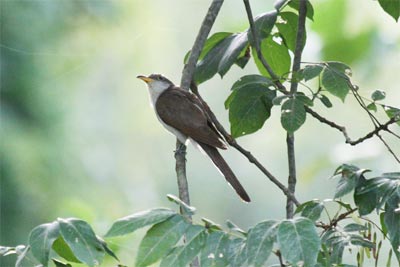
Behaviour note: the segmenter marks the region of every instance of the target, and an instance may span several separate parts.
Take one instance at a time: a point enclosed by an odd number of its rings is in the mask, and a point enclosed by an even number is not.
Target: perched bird
[[[152,74],[149,76],[136,76],[140,79],[147,83],[149,91],[151,103],[155,111],[157,118],[166,129],[178,138],[181,143],[185,145],[189,141],[204,151],[223,175],[228,182],[245,202],[250,202],[250,198],[240,183],[231,169],[216,148],[227,149],[221,135],[209,118],[200,100],[193,94],[174,85],[170,80],[159,74]]]

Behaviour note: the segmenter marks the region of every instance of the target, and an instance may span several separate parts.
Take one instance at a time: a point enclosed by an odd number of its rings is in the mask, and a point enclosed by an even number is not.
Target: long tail
[[[216,166],[221,172],[224,176],[227,181],[234,189],[241,198],[243,200],[246,202],[251,202],[250,198],[231,169],[223,158],[220,154],[216,148],[200,142],[197,143],[201,146],[201,147],[211,159]]]

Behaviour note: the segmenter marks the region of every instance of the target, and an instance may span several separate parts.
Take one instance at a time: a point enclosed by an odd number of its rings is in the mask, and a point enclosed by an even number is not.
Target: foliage
[[[198,256],[201,266],[264,266],[268,259],[274,255],[278,256],[290,266],[296,266],[301,262],[305,266],[331,267],[329,266],[344,266],[342,260],[344,252],[357,249],[359,253],[370,254],[377,262],[381,255],[380,248],[383,239],[387,238],[393,247],[392,251],[400,262],[400,254],[397,249],[400,244],[400,216],[398,205],[400,201],[400,173],[385,173],[379,176],[367,179],[364,175],[366,170],[353,165],[342,164],[334,173],[334,178],[339,177],[334,199],[308,201],[300,205],[296,211],[297,217],[289,220],[271,220],[263,221],[245,231],[228,221],[226,230],[206,219],[200,224],[191,223],[186,216],[169,209],[159,208],[137,213],[115,221],[105,236],[106,239],[130,234],[141,228],[150,226],[139,246],[139,250],[136,260],[136,266],[148,266],[160,260],[160,266],[186,266]],[[105,253],[119,260],[104,240],[97,236],[88,223],[74,218],[58,219],[54,222],[40,225],[31,231],[28,245],[14,248],[0,247],[1,255],[19,254],[19,262],[26,256],[29,249],[34,258],[44,266],[48,266],[50,258],[60,266],[66,266],[75,262],[80,262],[90,266],[100,265]],[[382,219],[379,226],[365,216],[375,211]],[[340,200],[344,195],[352,193],[356,207]],[[332,205],[337,209],[332,213],[327,211],[332,209]],[[328,212],[328,216],[323,216],[323,211]],[[357,210],[360,216],[354,215]],[[382,236],[382,240],[378,239],[378,235]],[[361,257],[358,264],[362,264]],[[193,213],[194,208],[190,207]]]
[[[391,255],[395,254],[396,259],[400,264],[400,210],[400,172],[386,173],[367,179],[366,174],[370,171],[345,163],[336,169],[333,176],[339,178],[333,199],[307,201],[298,206],[295,217],[290,219],[262,221],[245,231],[228,220],[226,230],[205,217],[201,223],[193,223],[188,217],[196,211],[174,196],[169,196],[170,200],[175,203],[183,210],[182,214],[170,209],[158,208],[137,213],[115,221],[106,234],[104,239],[130,234],[144,227],[150,227],[140,243],[135,266],[149,266],[157,262],[162,266],[186,266],[194,261],[203,266],[264,266],[276,256],[275,261],[284,266],[326,267],[335,266],[353,266],[343,262],[343,254],[357,252],[356,261],[360,267],[367,256],[373,259],[377,265],[381,255],[382,241],[388,242],[392,245],[386,266],[391,264]],[[303,47],[306,42],[306,35],[299,41],[297,37],[299,18],[299,0],[277,1],[275,9],[257,16],[254,21],[255,33],[260,39],[260,51],[257,51],[257,40],[250,29],[238,33],[218,32],[209,37],[200,56],[194,76],[195,83],[201,84],[218,74],[223,77],[235,63],[243,69],[252,57],[259,73],[241,77],[233,85],[224,106],[228,109],[232,136],[236,138],[259,131],[270,117],[274,107],[279,106],[282,127],[291,134],[300,129],[306,121],[309,108],[314,106],[317,98],[326,108],[334,107],[329,97],[338,97],[343,103],[351,94],[372,119],[379,106],[392,123],[399,123],[400,109],[383,104],[386,94],[381,90],[375,90],[368,99],[360,96],[358,87],[352,84],[351,69],[346,63],[334,61],[304,63],[299,70],[291,71],[291,54],[296,52],[297,42]],[[28,244],[15,247],[0,247],[0,256],[18,254],[16,266],[20,266],[27,258],[47,267],[52,261],[55,266],[72,266],[74,262],[92,266],[100,265],[107,254],[118,261],[117,256],[104,240],[97,235],[88,222],[74,218],[60,218],[52,222],[38,226],[30,232]],[[399,17],[400,1],[379,0],[381,7],[397,21]],[[304,87],[295,92],[288,91],[280,86],[283,82],[298,83]],[[315,10],[307,0],[307,17],[312,21]],[[354,205],[345,202],[341,199],[351,193],[353,197]],[[379,224],[367,216],[375,212],[380,218]],[[376,129],[371,136],[386,128],[379,124],[375,124]],[[263,55],[271,68],[272,72],[266,68],[259,52]]]

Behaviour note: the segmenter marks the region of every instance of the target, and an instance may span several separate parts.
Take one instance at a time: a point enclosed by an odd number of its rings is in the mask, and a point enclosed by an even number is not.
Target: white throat
[[[150,98],[150,103],[153,108],[155,107],[156,102],[158,98],[164,91],[170,87],[170,84],[160,81],[154,81],[150,83],[149,82],[148,87]]]

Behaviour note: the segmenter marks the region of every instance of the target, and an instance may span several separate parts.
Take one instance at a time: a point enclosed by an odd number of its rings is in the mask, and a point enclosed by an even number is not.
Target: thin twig
[[[306,7],[306,0],[300,0],[299,5],[299,15],[297,32],[296,37],[296,44],[294,54],[293,64],[292,69],[292,74],[296,74],[300,70],[300,66],[302,54],[304,46],[305,32],[305,24],[307,8]],[[286,140],[287,145],[288,161],[289,171],[288,184],[288,188],[293,195],[296,187],[297,177],[296,170],[295,151],[294,134],[288,132]],[[286,208],[286,218],[293,218],[294,213],[294,209],[292,200],[288,198]],[[297,93],[298,86],[298,82],[294,80],[291,83],[290,92],[291,96]]]
[[[238,144],[236,140],[226,131],[222,125],[217,119],[215,115],[211,110],[207,103],[203,99],[199,93],[196,85],[192,82],[191,88],[192,92],[197,96],[202,103],[203,106],[207,112],[210,120],[211,120],[218,130],[222,135],[228,144],[236,149],[241,153],[252,163],[257,166],[258,169],[267,176],[269,180],[277,186],[287,197],[291,199],[296,206],[300,206],[300,202],[296,198],[289,190],[285,185],[284,185],[272,174],[248,151]]]

